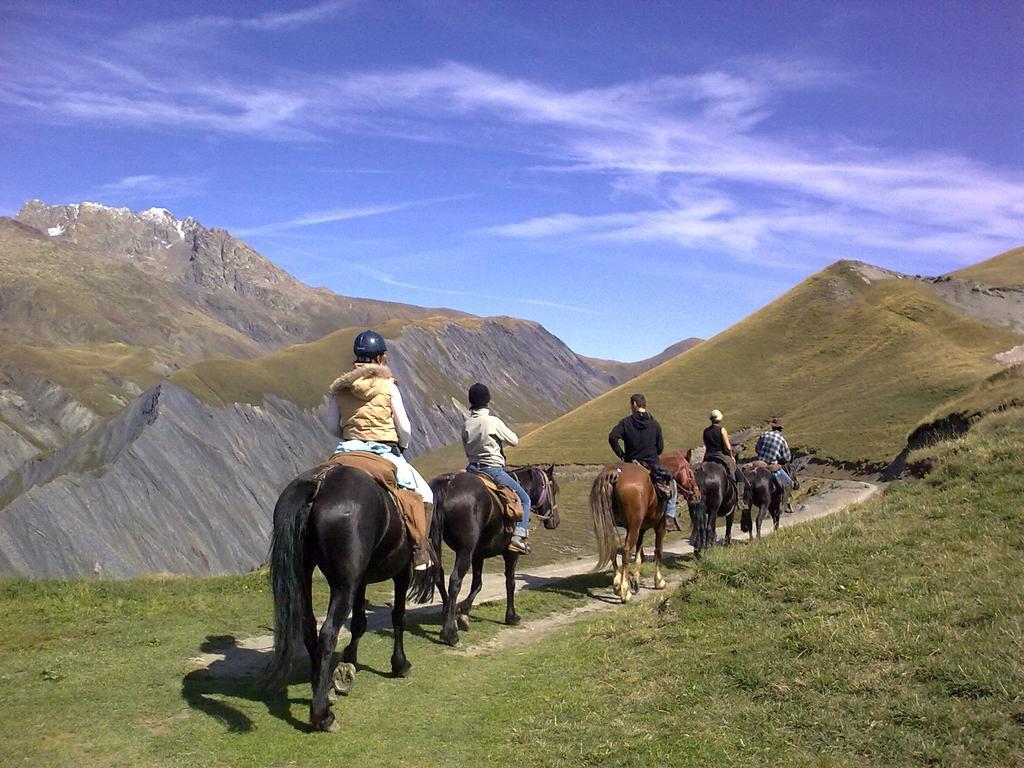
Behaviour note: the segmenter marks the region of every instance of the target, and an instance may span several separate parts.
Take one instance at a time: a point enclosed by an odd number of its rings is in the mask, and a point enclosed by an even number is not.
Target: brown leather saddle
[[[370,475],[378,484],[392,495],[407,526],[419,527],[416,521],[425,519],[425,510],[423,498],[417,492],[397,486],[396,466],[388,460],[372,452],[353,451],[336,453],[318,467],[313,477],[321,483],[331,470],[338,466],[348,466],[362,471]]]
[[[503,513],[506,532],[513,532],[517,523],[521,522],[523,518],[523,512],[521,500],[513,489],[498,484],[487,474],[470,470],[468,472],[481,480],[487,489],[492,495]]]

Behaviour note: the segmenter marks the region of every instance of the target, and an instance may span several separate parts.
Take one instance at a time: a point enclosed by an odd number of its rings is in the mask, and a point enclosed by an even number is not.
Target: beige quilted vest
[[[382,442],[398,442],[391,403],[391,373],[387,367],[374,364],[357,363],[354,369],[335,380],[330,389],[338,404],[342,438]]]

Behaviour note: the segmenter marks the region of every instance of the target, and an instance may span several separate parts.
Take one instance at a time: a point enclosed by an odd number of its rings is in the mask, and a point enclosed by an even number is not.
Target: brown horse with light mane
[[[614,572],[613,587],[624,604],[639,590],[640,570],[642,558],[639,552],[644,530],[655,529],[655,589],[664,589],[666,582],[662,574],[663,543],[666,530],[665,503],[658,498],[647,468],[637,464],[612,464],[604,467],[593,483],[590,494],[590,505],[598,551],[598,562],[594,570],[601,570],[611,561]],[[691,501],[699,493],[689,463],[681,453],[664,456],[662,461],[676,481],[680,501]],[[624,528],[626,532],[625,544],[621,546],[616,526]],[[621,550],[621,566],[617,559]]]

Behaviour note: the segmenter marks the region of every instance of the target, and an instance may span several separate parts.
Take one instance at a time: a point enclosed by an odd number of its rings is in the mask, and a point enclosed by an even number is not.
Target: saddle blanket
[[[411,490],[416,490],[416,482],[411,466],[403,457],[395,456],[390,447],[379,443],[352,439],[339,442],[335,453],[361,452],[374,454],[393,464],[396,481],[399,487]]]
[[[348,466],[362,471],[368,474],[380,485],[392,495],[406,524],[414,529],[425,528],[425,511],[423,498],[415,491],[401,487],[397,479],[396,465],[385,456],[376,452],[360,451],[344,451],[335,454],[322,464],[318,471],[325,473],[335,466]]]
[[[506,522],[505,526],[507,531],[514,531],[515,524],[522,521],[523,517],[522,503],[513,489],[498,484],[489,476],[483,473],[471,471],[471,473],[481,480],[490,492],[497,498]]]

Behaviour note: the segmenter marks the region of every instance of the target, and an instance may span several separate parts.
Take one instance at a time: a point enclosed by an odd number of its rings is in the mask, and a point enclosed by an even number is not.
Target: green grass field
[[[644,392],[651,411],[663,426],[667,448],[677,450],[698,444],[711,407],[723,410],[729,430],[765,424],[771,416],[785,416],[790,444],[839,461],[885,465],[904,447],[907,434],[932,410],[999,370],[991,356],[1022,342],[1022,335],[967,318],[935,296],[927,284],[907,279],[869,280],[850,262],[840,262],[811,277],[754,315],[642,376],[591,401],[530,434],[509,457],[520,463],[599,463],[613,459],[606,438],[611,427],[627,413],[630,393]]]
[[[842,765],[1019,765],[1024,759],[1024,520],[1024,411],[1017,409],[987,417],[962,439],[928,449],[935,470],[924,479],[893,485],[882,497],[840,515],[784,530],[761,543],[717,550],[698,563],[678,562],[687,583],[647,601],[588,615],[525,646],[469,657],[437,644],[434,616],[412,622],[406,648],[415,670],[407,680],[385,678],[390,641],[385,632],[364,639],[358,685],[336,708],[344,731],[334,735],[305,733],[310,691],[298,669],[286,697],[265,698],[249,677],[222,679],[197,670],[190,657],[269,630],[270,603],[265,575],[211,579],[143,579],[124,583],[0,581],[0,609],[7,619],[0,646],[0,759],[3,765],[96,766],[480,765],[484,764],[565,765],[821,766]],[[523,594],[518,609],[528,619],[560,613],[608,592],[608,575],[577,578],[545,591]],[[466,643],[513,631],[500,626],[501,605],[483,606]]]

